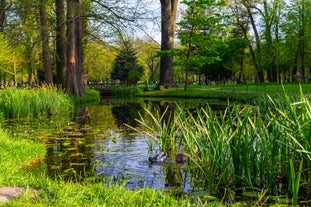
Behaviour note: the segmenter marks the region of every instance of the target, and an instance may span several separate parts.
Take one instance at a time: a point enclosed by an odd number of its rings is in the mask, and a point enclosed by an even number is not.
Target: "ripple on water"
[[[147,142],[146,138],[138,136],[129,138],[124,137],[121,135],[119,135],[106,141],[100,141],[99,145],[105,145],[106,147],[101,151],[95,153],[95,158],[96,163],[101,163],[96,168],[96,174],[103,176],[113,176],[123,180],[123,178],[127,179],[127,187],[130,189],[149,187],[157,189],[162,189],[170,185],[167,181],[166,177],[165,169],[165,165],[157,164],[150,164],[148,160],[149,155]]]

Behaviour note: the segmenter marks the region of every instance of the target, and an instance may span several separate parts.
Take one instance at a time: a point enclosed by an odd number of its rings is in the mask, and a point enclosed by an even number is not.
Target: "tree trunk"
[[[46,0],[40,0],[39,11],[40,9],[40,16],[41,30],[42,46],[43,66],[44,66],[45,82],[48,84],[53,84],[53,80],[51,66],[50,54],[49,43],[49,36],[46,18],[46,8],[45,6]]]
[[[259,35],[255,21],[252,13],[251,8],[250,2],[243,0],[243,4],[247,11],[250,22],[252,26],[255,37],[256,43],[256,57],[254,52],[254,54],[252,54],[255,62],[255,64],[257,71],[258,77],[260,82],[264,82],[264,75],[261,64],[261,43]]]
[[[5,17],[5,13],[6,9],[5,8],[6,4],[6,0],[0,0],[0,33],[4,32],[4,27]]]
[[[306,23],[305,12],[305,1],[302,1],[300,18],[301,23],[299,29],[299,38],[298,42],[299,46],[300,56],[301,80],[303,83],[305,80],[305,50],[306,40],[305,27]]]
[[[264,34],[266,42],[266,49],[265,54],[269,54],[269,56],[269,57],[265,57],[265,67],[267,71],[267,75],[269,83],[270,82],[277,82],[277,72],[275,66],[275,59],[271,58],[270,56],[272,55],[273,57],[275,54],[275,52],[273,50],[273,44],[271,31],[272,27],[272,24],[275,18],[275,14],[270,12],[269,11],[268,6],[266,1],[264,1],[263,4],[264,12],[263,16],[265,27]]]
[[[77,0],[78,3],[76,8],[76,33],[75,31],[76,39],[77,58],[76,72],[77,82],[77,83],[79,90],[79,92],[81,96],[84,95],[84,89],[82,81],[83,81],[82,74],[82,68],[83,56],[82,51],[83,53],[82,42],[82,34],[83,36],[82,25],[83,23],[82,18],[83,14],[82,13],[82,0]]]
[[[69,19],[68,34],[68,45],[69,43],[68,57],[67,76],[67,80],[66,89],[67,93],[77,96],[84,96],[84,90],[82,84],[82,74],[81,70],[82,66],[82,24],[81,17],[80,13],[82,8],[82,0],[69,0],[67,6],[67,10],[68,8],[67,14]]]
[[[65,12],[65,4],[64,0],[56,0],[56,52],[56,83],[61,84],[65,87],[65,80],[66,70],[67,64],[66,66],[67,57],[66,59],[67,53],[66,35]]]
[[[168,52],[174,48],[174,37],[176,26],[176,19],[178,0],[160,0],[161,4],[161,51],[165,53],[160,57],[160,80],[158,88],[161,86],[167,88],[171,87],[175,87],[176,85],[174,78],[173,67],[173,63],[174,59],[172,55],[166,54],[164,54]]]

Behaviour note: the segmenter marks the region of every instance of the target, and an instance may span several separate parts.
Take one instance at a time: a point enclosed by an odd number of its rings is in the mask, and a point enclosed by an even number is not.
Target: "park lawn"
[[[277,96],[285,92],[288,94],[300,94],[300,88],[306,96],[311,93],[311,83],[300,84],[298,83],[290,83],[288,84],[239,84],[217,85],[190,85],[187,91],[184,91],[183,87],[166,89],[161,91],[157,90],[152,90],[138,94],[137,97],[162,98],[174,98],[197,99],[217,99],[241,101],[253,100],[267,94],[271,96]]]

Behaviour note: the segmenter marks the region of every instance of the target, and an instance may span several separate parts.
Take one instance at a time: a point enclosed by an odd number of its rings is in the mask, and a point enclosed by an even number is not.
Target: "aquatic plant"
[[[140,118],[135,120],[139,123],[139,127],[134,127],[127,125],[131,129],[141,134],[146,135],[150,139],[148,143],[149,143],[149,149],[153,150],[153,143],[155,143],[160,150],[166,153],[172,157],[176,154],[176,147],[178,127],[173,120],[169,111],[168,110],[168,106],[161,115],[158,110],[154,113],[147,109],[145,109],[145,117],[149,117],[146,120],[140,113]]]
[[[45,115],[50,115],[61,114],[63,115],[71,113],[73,108],[73,105],[69,98],[70,97],[66,94],[59,88],[47,85],[42,86],[37,88],[31,89],[19,89],[13,88],[2,90],[0,92],[0,111],[4,118],[21,117],[39,117]]]
[[[174,118],[171,122],[169,128],[162,124],[163,115],[157,120],[147,109],[147,114],[152,117],[152,124],[148,123],[146,117],[138,121],[143,129],[139,131],[154,139],[160,138],[159,145],[174,140],[176,146],[182,146],[189,158],[189,166],[193,168],[192,173],[199,177],[203,178],[207,188],[210,192],[215,194],[226,189],[233,189],[237,190],[244,189],[260,192],[264,191],[266,195],[287,194],[293,198],[293,205],[297,200],[310,198],[310,191],[300,189],[309,188],[311,184],[311,175],[308,170],[311,166],[311,103],[302,93],[297,97],[301,100],[294,101],[286,93],[282,99],[273,99],[267,95],[264,99],[264,107],[253,106],[241,107],[234,105],[230,105],[223,111],[213,111],[210,107],[198,109],[195,113],[178,107],[174,114]],[[292,167],[291,161],[299,162],[300,166]],[[283,186],[282,189],[275,186]],[[155,123],[155,127],[151,127]]]

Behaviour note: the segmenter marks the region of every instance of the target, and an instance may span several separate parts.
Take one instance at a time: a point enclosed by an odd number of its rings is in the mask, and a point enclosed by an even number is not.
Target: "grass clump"
[[[17,206],[21,205],[25,207],[25,203],[32,206],[66,206],[70,207],[77,206],[110,206],[121,207],[154,206],[197,206],[185,200],[177,200],[163,192],[150,189],[137,189],[134,191],[129,191],[123,186],[114,185],[110,186],[104,186],[102,183],[84,184],[67,183],[61,182],[56,185],[55,183],[50,183],[39,192],[39,197],[34,201],[27,201],[27,199],[18,199],[10,202],[10,206]]]
[[[0,172],[0,186],[25,186],[29,185],[34,186],[39,188],[38,183],[44,176],[44,171],[41,170],[44,169],[43,161],[45,156],[45,145],[42,143],[37,143],[24,139],[15,139],[11,138],[5,130],[0,129],[0,161],[1,165]]]
[[[30,89],[17,89],[15,88],[3,90],[0,91],[0,111],[3,118],[28,117],[40,117],[46,115],[67,114],[72,112],[73,105],[67,94],[66,94],[60,89],[53,87],[54,86],[43,85],[41,87],[29,90]]]
[[[113,95],[117,97],[134,97],[139,95],[143,93],[143,89],[142,91],[141,87],[133,86],[129,87],[118,87],[113,90]]]
[[[85,91],[85,96],[81,97],[72,96],[70,97],[73,102],[76,103],[95,103],[93,102],[98,103],[100,100],[100,95],[99,91],[88,88],[86,88]]]

